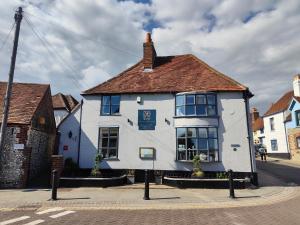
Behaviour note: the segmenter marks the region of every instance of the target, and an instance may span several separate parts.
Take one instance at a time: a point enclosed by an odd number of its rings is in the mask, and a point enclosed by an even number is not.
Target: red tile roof
[[[260,117],[254,121],[252,125],[252,129],[254,132],[258,130],[260,130],[264,128],[264,123],[263,118]]]
[[[155,66],[152,72],[145,72],[144,69],[142,60],[130,68],[126,70],[117,76],[101,84],[83,92],[82,95],[87,95],[111,93],[162,93],[194,91],[244,91],[249,90],[245,86],[239,83],[225,75],[217,71],[193,55],[189,54],[187,55],[157,57],[155,60]]]
[[[45,94],[50,87],[50,85],[41,84],[21,83],[14,83],[12,89],[12,93],[10,105],[8,123],[15,124],[30,124],[36,110]],[[7,84],[6,82],[0,82],[0,124],[2,119],[3,107],[4,100]]]
[[[276,113],[286,111],[291,101],[294,96],[294,92],[292,91],[288,91],[290,92],[285,93],[277,102],[271,105],[271,106],[264,115],[264,116],[268,116]]]
[[[70,112],[71,111],[78,105],[78,102],[73,96],[69,95],[65,95],[61,93],[55,94],[57,95],[52,96],[53,108],[56,109],[65,109]]]

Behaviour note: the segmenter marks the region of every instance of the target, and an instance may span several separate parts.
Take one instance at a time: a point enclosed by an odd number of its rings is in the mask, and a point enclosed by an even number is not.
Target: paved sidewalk
[[[262,187],[255,189],[249,189],[235,190],[237,199],[230,199],[228,196],[230,192],[226,189],[180,189],[162,185],[150,184],[150,196],[151,200],[147,201],[143,200],[144,190],[142,184],[138,184],[118,187],[102,188],[60,188],[58,191],[58,201],[49,201],[51,194],[51,189],[36,189],[14,190],[0,190],[0,210],[25,209],[37,209],[58,206],[70,209],[135,209],[177,209],[200,208],[219,208],[264,205],[291,199],[300,194],[299,187],[288,186],[280,180],[262,172],[259,175]]]

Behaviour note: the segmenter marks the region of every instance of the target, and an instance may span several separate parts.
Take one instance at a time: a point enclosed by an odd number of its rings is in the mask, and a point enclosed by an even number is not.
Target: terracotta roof
[[[294,96],[294,92],[292,91],[288,91],[290,92],[285,93],[277,102],[271,105],[271,106],[264,115],[264,116],[268,116],[273,114],[287,110],[288,107],[291,101]]]
[[[49,85],[43,84],[19,83],[14,83],[12,89],[12,93],[10,105],[8,123],[19,124],[30,124],[33,116],[42,99],[46,92],[50,87]],[[0,82],[0,120],[2,120],[3,107],[4,99],[6,91],[7,83],[5,82]]]
[[[117,76],[101,84],[83,92],[82,95],[88,95],[109,93],[113,94],[114,93],[162,93],[194,91],[244,91],[249,90],[245,86],[239,83],[214,69],[193,55],[189,54],[187,55],[157,57],[155,60],[155,64],[153,71],[147,72],[144,71],[143,62],[142,60],[130,68],[126,70]]]
[[[252,130],[255,131],[260,130],[264,128],[264,123],[263,118],[260,117],[256,119],[252,125]]]
[[[70,112],[71,111],[75,108],[76,105],[78,105],[78,102],[73,96],[69,95],[65,95],[61,93],[59,93],[53,96],[52,95],[53,108],[56,109],[65,109]]]

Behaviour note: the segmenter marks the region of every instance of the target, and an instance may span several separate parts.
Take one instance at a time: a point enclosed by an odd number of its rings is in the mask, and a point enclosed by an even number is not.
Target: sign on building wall
[[[155,130],[156,122],[156,110],[138,110],[138,122],[139,130]]]
[[[154,160],[156,157],[155,150],[154,148],[142,147],[139,150],[139,154],[141,159],[143,159]]]

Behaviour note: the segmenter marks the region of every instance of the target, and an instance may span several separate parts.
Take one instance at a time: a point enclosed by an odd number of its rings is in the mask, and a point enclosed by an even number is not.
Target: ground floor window
[[[296,140],[297,148],[300,149],[300,137],[297,137]]]
[[[107,159],[116,158],[118,157],[118,142],[119,132],[119,128],[111,127],[107,127],[105,128],[100,128],[99,131],[99,153],[102,154],[103,158]]]
[[[213,127],[203,127],[199,128],[176,128],[177,138],[177,160],[193,160],[195,155],[200,155],[201,161],[210,161],[208,162],[218,161],[218,149],[219,151],[218,142],[218,132],[217,128]]]
[[[272,151],[277,151],[278,149],[277,141],[278,140],[275,139],[271,140],[271,147]]]

